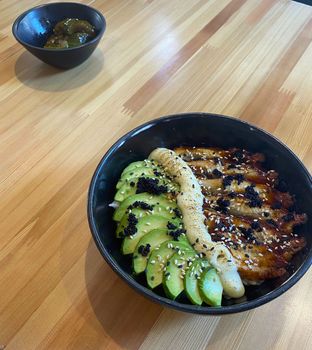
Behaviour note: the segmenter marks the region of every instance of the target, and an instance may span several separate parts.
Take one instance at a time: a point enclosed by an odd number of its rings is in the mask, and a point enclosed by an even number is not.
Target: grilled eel
[[[288,193],[284,183],[280,182],[276,170],[266,171],[263,166],[266,157],[260,153],[253,153],[235,148],[224,150],[217,148],[202,148],[180,147],[174,150],[191,168],[198,180],[205,198],[203,207],[206,218],[206,224],[213,241],[224,243],[230,251],[237,265],[240,276],[247,284],[258,284],[265,280],[279,277],[285,274],[290,261],[296,253],[305,247],[306,243],[305,239],[294,233],[294,227],[305,223],[307,218],[305,214],[298,214],[293,211],[294,203],[294,198]]]

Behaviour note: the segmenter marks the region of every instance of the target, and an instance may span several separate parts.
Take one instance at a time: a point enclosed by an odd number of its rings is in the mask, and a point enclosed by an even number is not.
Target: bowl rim
[[[299,281],[308,270],[312,263],[312,248],[301,265],[284,283],[268,293],[253,300],[233,305],[217,307],[205,306],[199,306],[188,304],[184,304],[159,295],[138,282],[129,274],[122,269],[106,249],[100,238],[100,232],[97,230],[93,213],[92,204],[94,199],[95,189],[95,185],[106,159],[110,157],[118,147],[128,139],[135,135],[139,132],[160,122],[169,121],[178,118],[184,119],[188,116],[193,116],[205,118],[210,117],[220,118],[243,124],[250,128],[254,129],[265,136],[272,139],[288,151],[302,169],[312,187],[312,176],[302,162],[290,148],[270,133],[246,121],[233,117],[214,113],[195,112],[173,114],[150,120],[134,128],[119,138],[107,151],[102,157],[95,170],[90,183],[87,199],[87,213],[90,230],[97,247],[103,257],[110,267],[131,287],[142,295],[157,303],[179,311],[190,313],[206,315],[217,315],[237,313],[253,309],[269,302],[275,299],[284,293]]]
[[[17,17],[13,23],[12,28],[12,33],[16,40],[21,44],[28,47],[38,50],[46,52],[67,52],[83,48],[84,47],[89,46],[100,40],[104,33],[106,29],[106,22],[105,18],[101,12],[93,7],[85,4],[74,2],[52,2],[54,3],[43,4],[33,7],[25,11]],[[102,27],[95,37],[89,41],[81,45],[75,47],[69,48],[59,48],[61,49],[46,48],[30,44],[21,39],[18,35],[18,27],[22,19],[31,12],[38,9],[45,7],[51,7],[57,5],[62,5],[60,4],[71,5],[77,5],[81,7],[87,8],[93,11],[98,14],[101,19],[102,23]]]

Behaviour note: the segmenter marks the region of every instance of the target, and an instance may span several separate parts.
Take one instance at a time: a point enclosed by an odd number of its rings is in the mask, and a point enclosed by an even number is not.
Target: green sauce
[[[45,48],[61,49],[68,48],[76,47],[82,45],[96,36],[95,29],[88,21],[71,18],[67,18],[62,21],[58,22],[55,26],[53,30],[53,34],[49,37],[44,47]]]

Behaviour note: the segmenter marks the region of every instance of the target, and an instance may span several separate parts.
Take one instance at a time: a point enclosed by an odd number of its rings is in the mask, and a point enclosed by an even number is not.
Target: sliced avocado
[[[184,236],[180,236],[178,241],[170,240],[163,243],[158,247],[153,250],[148,260],[146,270],[146,277],[148,285],[152,289],[158,286],[162,283],[163,279],[163,268],[167,266],[168,261],[176,252],[180,250],[183,256],[185,251],[193,251],[193,248],[189,244],[187,238]]]
[[[124,183],[129,182],[129,183],[135,179],[141,177],[149,176],[151,177],[155,176],[154,172],[156,168],[148,167],[144,166],[146,167],[135,168],[132,170],[125,173],[119,180],[116,186],[117,189],[120,189]],[[157,171],[161,172],[163,171],[159,168],[158,167]]]
[[[117,191],[114,198],[115,201],[121,202],[127,198],[128,197],[135,194],[136,192],[137,187],[136,186],[138,179],[137,177],[134,181],[128,182],[123,183],[122,185]]]
[[[123,254],[129,254],[133,253],[140,239],[149,232],[155,229],[166,229],[168,224],[171,223],[177,226],[181,224],[181,220],[176,218],[169,220],[168,219],[158,215],[149,215],[139,219],[136,225],[136,231],[134,235],[128,236],[124,238],[122,245],[122,250]]]
[[[221,306],[223,288],[221,282],[221,281],[215,269],[211,268],[209,269],[203,273],[199,281],[199,287],[201,295],[205,303],[212,306]]]
[[[163,285],[166,294],[169,298],[174,299],[181,294],[184,289],[184,280],[185,274],[190,267],[196,259],[197,256],[195,251],[185,251],[184,254],[180,254],[176,253],[168,260],[169,264],[166,269],[166,273],[164,274]]]
[[[121,177],[126,173],[131,171],[135,169],[136,168],[147,166],[152,166],[152,162],[149,160],[145,160],[141,161],[138,161],[130,163],[125,169],[124,167],[123,173],[122,171]]]
[[[139,179],[139,177],[135,178],[132,178],[123,183],[122,185],[117,191],[114,198],[115,201],[121,202],[130,196],[136,194],[137,188],[137,183]],[[168,190],[168,192],[175,192],[179,190],[179,189],[178,185],[177,185],[167,178],[159,178],[159,185],[163,185],[167,186]],[[152,176],[144,176],[144,178],[156,179],[158,177]]]
[[[113,218],[114,221],[120,221],[124,215],[126,211],[129,206],[136,202],[143,202],[150,205],[159,205],[164,207],[167,209],[173,209],[177,208],[177,204],[174,200],[170,200],[163,195],[158,196],[154,196],[147,193],[139,193],[141,194],[136,194],[129,197],[124,200],[116,210],[114,213]]]
[[[118,224],[116,232],[116,237],[121,238],[124,230],[128,225],[128,217],[130,213],[134,215],[138,219],[142,218],[149,215],[158,215],[167,218],[168,220],[171,219],[175,218],[175,214],[171,209],[167,210],[164,206],[154,205],[152,210],[150,210],[139,208],[134,208],[126,211],[125,215],[123,216],[121,220]]]
[[[137,245],[133,254],[133,269],[136,274],[138,274],[144,271],[147,265],[148,258],[153,250],[162,243],[169,240],[171,236],[168,236],[168,229],[156,229],[149,232],[140,239]]]
[[[199,286],[199,281],[200,277],[205,270],[206,269],[210,266],[207,260],[201,259],[200,260],[196,260],[189,270],[187,271],[184,279],[184,283],[185,291],[189,299],[193,304],[198,305],[202,305],[203,301],[203,299],[200,293]]]

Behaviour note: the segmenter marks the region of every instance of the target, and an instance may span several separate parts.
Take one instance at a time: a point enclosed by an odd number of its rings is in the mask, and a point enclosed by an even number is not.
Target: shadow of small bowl
[[[106,22],[104,16],[97,10],[84,4],[74,3],[54,3],[38,6],[30,9],[19,16],[15,21],[12,27],[13,34],[17,41],[21,44],[31,53],[42,61],[50,65],[63,69],[69,69],[79,65],[89,58],[99,43],[104,33],[106,26]],[[72,48],[60,49],[49,49],[43,47],[48,38],[52,33],[56,23],[66,18],[76,18],[87,21],[95,27],[96,33],[95,38],[80,46]]]
[[[90,185],[88,200],[88,216],[90,228],[96,244],[103,257],[115,272],[137,291],[152,300],[166,306],[182,311],[199,314],[217,315],[240,312],[252,309],[275,299],[297,283],[309,268],[312,262],[312,177],[304,166],[294,153],[272,135],[248,123],[229,117],[205,113],[186,113],[160,118],[139,126],[122,137],[109,149],[100,162],[95,172]],[[306,248],[296,255],[291,262],[290,269],[282,278],[267,281],[257,286],[247,286],[245,297],[240,299],[229,299],[223,298],[222,307],[197,306],[190,304],[189,300],[182,293],[177,300],[169,300],[161,288],[156,291],[148,289],[143,275],[134,276],[132,270],[132,262],[131,257],[122,255],[119,241],[115,236],[116,225],[112,219],[113,209],[109,205],[114,199],[116,184],[123,169],[131,162],[147,158],[150,152],[157,147],[173,148],[182,145],[189,146],[230,148],[235,147],[244,148],[254,152],[262,152],[266,157],[265,168],[270,169],[275,169],[288,185],[289,192],[295,195],[298,200],[296,206],[296,212],[305,212],[310,219],[305,225],[298,227],[296,231],[300,236],[305,236],[307,243]]]

